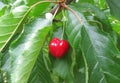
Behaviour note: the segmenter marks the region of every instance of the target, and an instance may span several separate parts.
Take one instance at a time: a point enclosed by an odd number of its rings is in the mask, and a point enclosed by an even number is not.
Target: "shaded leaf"
[[[106,0],[111,11],[111,14],[115,16],[116,18],[120,20],[120,10],[119,12],[120,7],[119,2],[120,4],[120,0]]]
[[[39,54],[39,52],[41,49],[45,41],[46,37],[47,36],[49,31],[51,27],[50,23],[51,24],[48,20],[44,19],[38,19],[30,23],[25,26],[24,25],[24,30],[26,30],[22,33],[24,34],[21,34],[20,38],[15,41],[12,45],[10,49],[11,61],[12,61],[11,65],[12,69],[11,74],[11,82],[14,83],[27,83],[29,77],[33,67],[36,61]]]
[[[106,35],[98,30],[96,29],[98,28],[89,25],[85,25],[85,28],[83,28],[81,33],[82,37],[81,41],[82,49],[83,53],[86,58],[87,63],[89,70],[88,68],[89,76],[89,81],[87,82],[92,83],[114,83],[112,82],[119,83],[120,81],[120,70],[119,72],[120,66],[120,61],[119,61],[120,59],[117,58],[117,56],[120,56],[120,54],[118,50],[113,43],[113,42],[110,37]]]
[[[9,82],[8,83],[10,82],[10,56],[8,52],[9,51],[6,52],[2,54],[2,58],[1,63],[2,61],[1,66],[2,64],[1,69],[2,78],[4,82],[1,83]]]
[[[60,59],[57,59],[55,58],[51,61],[53,65],[53,70],[52,70],[54,75],[57,76],[59,76],[60,77],[59,80],[60,82],[60,78],[63,80],[62,82],[71,83],[75,82],[74,81],[72,73],[73,75],[73,71],[71,70],[73,70],[72,65],[72,60],[73,56],[76,56],[74,55],[73,54],[73,53],[72,49],[68,49],[71,50],[65,55],[63,55],[65,56]]]
[[[0,1],[0,10],[6,5],[4,3]]]
[[[97,7],[91,4],[87,3],[82,3],[80,4],[75,4],[72,6],[71,6],[74,10],[76,8],[77,11],[81,12],[85,15],[86,19],[89,18],[88,21],[89,22],[95,23],[99,25],[101,27],[99,28],[107,32],[111,32],[112,31],[112,27],[105,13]],[[80,5],[80,9],[79,7]]]

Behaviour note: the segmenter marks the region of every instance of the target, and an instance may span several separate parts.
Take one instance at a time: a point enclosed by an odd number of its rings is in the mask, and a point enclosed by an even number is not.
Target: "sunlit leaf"
[[[53,80],[52,80],[50,71],[47,70],[46,64],[44,59],[45,55],[43,52],[43,51],[42,49],[37,59],[31,74],[29,79],[28,82],[29,83],[40,83],[38,82],[45,83],[50,83],[48,82],[53,83]],[[47,52],[46,54],[48,54]],[[45,57],[45,59],[46,59],[46,58]]]
[[[20,13],[20,17],[19,15],[15,16],[11,14],[5,15],[1,17],[0,18],[0,53],[6,45],[7,45],[10,40],[14,35],[19,27],[20,27],[22,23],[25,18],[26,15],[24,15],[25,13],[26,10],[27,12],[27,8],[25,9],[23,9],[18,12],[14,13],[16,14]]]
[[[46,10],[50,7],[50,3],[43,3],[45,4],[41,4],[33,8],[30,14],[30,16],[35,17],[37,17],[43,13],[47,12],[44,10]],[[39,1],[45,1],[43,0],[26,0],[28,5],[29,6],[34,4],[38,2]]]
[[[46,37],[47,36],[50,29],[51,24],[48,20],[44,19],[38,19],[30,23],[25,26],[24,27],[24,31],[22,35],[21,33],[21,37],[13,43],[10,49],[10,53],[12,61],[12,65],[11,68],[12,66],[11,77],[11,82],[14,83],[25,83],[27,82],[33,67],[36,61],[39,54],[39,52],[41,49],[45,41]]]

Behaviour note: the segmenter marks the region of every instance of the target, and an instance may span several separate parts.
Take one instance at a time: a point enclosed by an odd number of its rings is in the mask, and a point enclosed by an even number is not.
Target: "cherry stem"
[[[45,1],[40,1],[32,5],[30,8],[32,8],[42,3],[61,3],[61,1],[55,1],[47,0]]]
[[[68,5],[69,4],[74,0],[57,0],[61,2],[57,2],[59,3],[52,9],[51,13],[54,14],[57,8],[59,7],[57,14],[58,13],[59,13],[61,6],[62,8],[61,4],[64,3]]]
[[[66,17],[65,19],[66,14],[65,16],[65,11],[63,10],[62,9],[63,21],[62,34],[61,39],[63,39],[65,31],[66,25],[66,19],[65,21]]]
[[[69,7],[64,3],[60,4],[63,5],[61,6],[67,9],[74,14],[81,24],[83,24],[83,22],[79,15],[72,9]]]
[[[33,8],[38,5],[44,3],[61,3],[61,1],[55,1],[48,0],[44,1],[40,1],[34,4],[30,7],[26,13],[26,14],[30,12],[32,8]]]
[[[56,15],[60,7],[57,7],[53,15],[53,20]]]

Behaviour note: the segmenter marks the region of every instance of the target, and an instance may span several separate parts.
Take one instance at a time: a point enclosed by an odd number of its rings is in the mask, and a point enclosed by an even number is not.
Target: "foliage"
[[[120,13],[119,8],[120,10],[119,0],[60,0],[1,0],[0,3],[0,83],[120,83],[120,24]],[[70,47],[68,51],[63,58],[58,59],[50,55],[48,47],[50,40],[55,37],[59,37],[57,38],[68,40]]]

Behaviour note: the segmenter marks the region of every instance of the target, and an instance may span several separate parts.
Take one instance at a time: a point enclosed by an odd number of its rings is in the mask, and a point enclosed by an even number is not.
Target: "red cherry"
[[[49,47],[49,51],[51,55],[57,58],[61,58],[68,50],[69,46],[68,42],[65,40],[61,40],[57,38],[53,38],[50,42]]]

